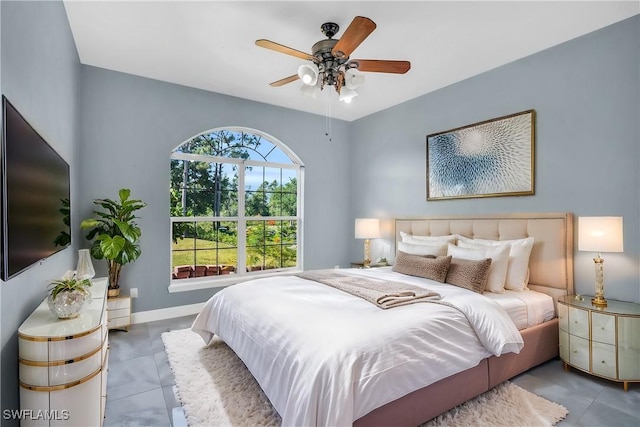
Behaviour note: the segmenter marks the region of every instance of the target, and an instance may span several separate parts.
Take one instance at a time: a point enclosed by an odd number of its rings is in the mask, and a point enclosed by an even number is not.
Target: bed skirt
[[[499,357],[493,356],[483,360],[476,366],[413,392],[399,399],[377,408],[354,422],[355,427],[372,426],[406,426],[415,427],[485,392],[499,384],[531,368],[558,356],[558,319],[554,317],[551,321],[520,331],[525,343],[524,347],[519,354],[508,353]]]

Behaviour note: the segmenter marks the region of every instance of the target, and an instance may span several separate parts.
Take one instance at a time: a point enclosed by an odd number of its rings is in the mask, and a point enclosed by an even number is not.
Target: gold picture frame
[[[453,129],[428,135],[426,139],[426,169],[427,201],[452,199],[531,195],[535,194],[534,164],[535,144],[535,110],[531,109]]]

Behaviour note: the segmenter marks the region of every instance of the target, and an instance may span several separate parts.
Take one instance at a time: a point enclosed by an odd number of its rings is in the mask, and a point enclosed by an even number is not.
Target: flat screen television
[[[1,182],[1,256],[0,277],[5,281],[15,276],[24,270],[70,245],[71,241],[70,222],[70,175],[68,163],[47,143],[6,98],[2,95],[2,140],[0,156]]]

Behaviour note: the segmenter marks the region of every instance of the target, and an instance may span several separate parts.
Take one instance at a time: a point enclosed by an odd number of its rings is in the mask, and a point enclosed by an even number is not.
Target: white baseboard
[[[132,324],[145,323],[160,320],[168,319],[197,314],[201,311],[205,304],[205,302],[188,305],[178,306],[140,312],[135,312],[131,314],[131,320]]]

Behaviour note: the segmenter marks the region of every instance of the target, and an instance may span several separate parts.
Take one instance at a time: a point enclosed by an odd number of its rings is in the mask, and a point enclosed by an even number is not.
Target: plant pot
[[[111,298],[116,297],[118,297],[120,293],[120,288],[109,288],[107,292],[107,296]]]
[[[50,310],[60,319],[72,319],[78,317],[88,307],[92,300],[91,293],[88,289],[76,289],[71,291],[64,291],[57,294],[55,300],[50,293],[47,299],[47,301]]]

